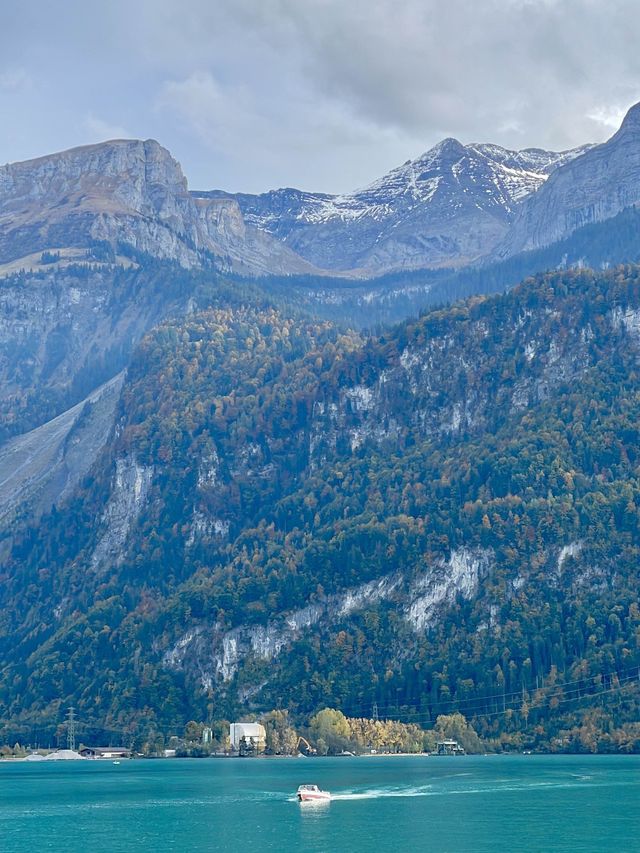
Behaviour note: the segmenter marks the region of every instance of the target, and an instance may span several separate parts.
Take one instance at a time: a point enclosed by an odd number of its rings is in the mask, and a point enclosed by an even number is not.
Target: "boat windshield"
[[[314,791],[318,790],[318,789],[317,785],[305,784],[299,786],[299,791]]]

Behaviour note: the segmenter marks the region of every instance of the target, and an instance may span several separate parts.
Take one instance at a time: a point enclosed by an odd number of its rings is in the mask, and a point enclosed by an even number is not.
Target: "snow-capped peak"
[[[562,152],[549,152],[538,149],[510,150],[497,145],[474,143],[467,145],[448,137],[413,160],[409,160],[363,188],[339,195],[304,193],[291,190],[277,190],[257,196],[242,195],[236,196],[247,222],[279,238],[303,257],[321,268],[337,270],[382,271],[469,263],[489,252],[504,235],[521,201],[541,187],[554,169],[584,152],[585,148]]]
[[[562,152],[552,152],[539,149],[509,150],[497,145],[473,143],[465,146],[455,138],[446,138],[414,160],[409,160],[363,188],[347,194],[318,198],[318,203],[306,204],[298,213],[300,221],[317,223],[333,219],[358,219],[364,217],[379,219],[408,204],[427,203],[433,199],[439,188],[452,184],[478,196],[477,201],[481,206],[498,204],[510,212],[518,202],[539,188],[554,169],[584,152],[589,146]]]

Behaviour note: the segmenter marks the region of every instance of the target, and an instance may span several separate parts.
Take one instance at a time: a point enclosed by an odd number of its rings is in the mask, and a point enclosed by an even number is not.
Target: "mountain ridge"
[[[32,265],[37,252],[77,252],[97,241],[109,244],[116,253],[122,246],[191,268],[215,265],[218,270],[251,275],[321,275],[365,279],[392,272],[465,267],[483,264],[558,242],[583,225],[608,219],[640,200],[638,174],[640,167],[640,105],[630,108],[619,130],[605,143],[556,152],[535,148],[512,150],[490,143],[463,144],[451,136],[361,189],[345,194],[316,193],[287,188],[257,195],[210,190],[189,190],[182,169],[169,152],[153,140],[118,140],[80,147],[0,168],[0,266]]]
[[[546,152],[539,149],[509,150],[496,145],[475,143],[465,146],[454,138],[447,138],[414,160],[409,160],[361,190],[339,195],[306,192],[293,189],[275,190],[259,195],[193,191],[195,196],[233,198],[237,200],[248,222],[274,235],[317,266],[343,272],[349,270],[371,275],[391,270],[463,265],[483,257],[505,232],[520,200],[539,188],[555,167],[581,155],[589,146],[562,152]]]
[[[109,243],[114,249],[123,244],[158,258],[174,261],[187,268],[205,265],[215,258],[219,267],[257,274],[268,272],[315,272],[314,268],[266,234],[246,225],[238,206],[233,200],[195,200],[188,192],[186,179],[180,166],[167,150],[154,140],[117,140],[72,149],[32,160],[0,167],[0,262],[12,261],[33,253],[71,248],[87,248],[96,242]]]

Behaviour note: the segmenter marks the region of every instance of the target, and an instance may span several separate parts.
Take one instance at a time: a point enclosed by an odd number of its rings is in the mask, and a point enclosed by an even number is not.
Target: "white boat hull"
[[[298,798],[300,802],[327,802],[332,798],[328,792],[321,792],[323,793],[307,794],[298,794]]]

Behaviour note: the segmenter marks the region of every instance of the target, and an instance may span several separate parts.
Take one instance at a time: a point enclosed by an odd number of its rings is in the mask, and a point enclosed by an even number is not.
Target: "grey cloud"
[[[346,100],[356,111],[381,124],[394,124],[406,132],[429,136],[435,131],[482,138],[515,123],[528,144],[562,145],[583,142],[582,132],[595,129],[584,121],[589,113],[613,100],[631,102],[640,94],[640,56],[628,34],[640,23],[638,4],[629,0],[606,3],[569,1],[520,3],[491,0],[475,3],[465,0],[425,3],[421,0],[340,3],[334,0],[302,4],[293,0],[279,4],[307,51],[302,69],[321,92]],[[520,140],[501,139],[512,144]]]
[[[181,160],[192,185],[252,190],[287,184],[313,189],[346,190],[362,184],[451,134],[467,141],[493,141],[514,147],[537,146],[560,148],[607,138],[620,114],[640,97],[640,11],[636,0],[408,0],[164,0],[113,0],[109,3],[69,1],[62,6],[41,0],[25,0],[0,34],[0,50],[7,68],[0,67],[0,107],[10,112],[11,134],[0,142],[0,162],[85,142],[123,128],[139,136],[155,136]],[[33,83],[18,92],[11,76],[18,68]]]

